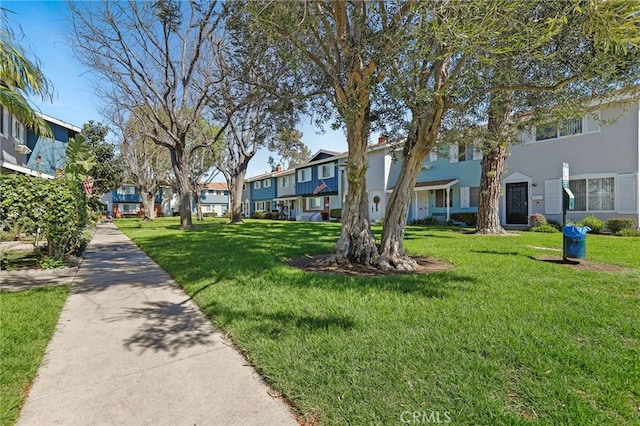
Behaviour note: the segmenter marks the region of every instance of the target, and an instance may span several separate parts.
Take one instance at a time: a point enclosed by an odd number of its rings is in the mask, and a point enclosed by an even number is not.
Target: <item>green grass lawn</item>
[[[63,305],[69,292],[70,286],[57,286],[17,292],[0,292],[0,425],[11,425],[15,423],[26,395],[41,363],[47,344],[52,336]]]
[[[562,234],[525,233],[507,237],[470,235],[447,229],[408,227],[405,245],[411,254],[437,257],[456,265],[451,271],[419,275],[375,277],[349,277],[308,273],[284,265],[282,261],[299,256],[330,251],[340,232],[339,224],[252,221],[240,226],[227,225],[222,219],[209,220],[188,231],[179,230],[175,217],[147,223],[135,220],[117,220],[117,224],[178,281],[220,328],[230,335],[273,388],[284,393],[303,417],[319,419],[321,424],[397,424],[438,419],[456,424],[638,424],[640,417],[640,238],[587,235],[587,259],[631,268],[625,272],[592,272],[535,260],[540,255],[561,255]]]

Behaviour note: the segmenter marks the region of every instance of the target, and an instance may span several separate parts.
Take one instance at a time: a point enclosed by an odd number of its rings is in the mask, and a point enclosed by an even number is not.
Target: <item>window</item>
[[[432,162],[436,162],[438,159],[438,153],[436,149],[434,148],[429,154],[429,161]]]
[[[323,198],[321,197],[315,197],[313,198],[309,198],[309,210],[322,210],[323,208]]]
[[[306,182],[311,181],[311,168],[308,168],[304,169],[300,169],[298,172],[298,181],[301,182]]]
[[[579,134],[583,133],[582,119],[570,119],[566,120],[562,120],[556,123],[550,123],[542,125],[536,127],[536,140],[539,141],[561,137]]]
[[[263,211],[265,210],[265,203],[263,202],[255,202],[255,210],[258,211],[258,210]]]
[[[319,179],[330,178],[334,177],[334,165],[335,164],[331,163],[329,164],[325,164],[318,166],[318,173]]]
[[[23,142],[24,134],[24,128],[22,124],[16,119],[14,117],[13,124],[13,135],[14,139],[20,142]]]
[[[265,179],[263,182],[263,186],[264,188],[268,188],[271,187],[271,179]]]
[[[613,177],[606,177],[604,178],[594,178],[570,180],[569,186],[575,197],[575,211],[600,211],[615,210],[615,182]]]
[[[247,184],[243,183],[242,188],[243,191],[247,190],[246,189],[246,185]]]
[[[435,206],[438,207],[446,207],[446,189],[439,189],[435,191],[436,198],[436,202]],[[451,192],[449,195],[449,207],[453,207],[453,195]]]
[[[253,186],[255,190],[256,189],[260,189],[261,187],[261,182],[259,181],[255,181]]]
[[[126,195],[127,194],[136,194],[136,187],[134,186],[124,186],[119,188],[118,187],[117,193],[120,194]]]
[[[479,199],[480,187],[471,187],[470,190],[470,207],[478,207],[479,203]]]
[[[290,177],[288,176],[284,176],[280,178],[280,187],[282,188],[286,188],[290,186]]]

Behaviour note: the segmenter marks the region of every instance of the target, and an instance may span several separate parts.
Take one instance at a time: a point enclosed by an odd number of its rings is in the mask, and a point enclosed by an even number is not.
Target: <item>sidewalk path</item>
[[[172,279],[111,223],[100,224],[88,248],[42,365],[17,425],[297,425],[285,402],[270,397],[267,387],[239,353],[227,342]]]

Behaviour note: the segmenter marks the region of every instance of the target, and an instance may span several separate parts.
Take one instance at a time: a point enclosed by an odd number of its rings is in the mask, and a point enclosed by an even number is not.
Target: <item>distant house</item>
[[[321,150],[312,156],[310,161],[295,168],[296,190],[296,194],[299,198],[302,213],[319,213],[324,212],[329,213],[331,209],[342,207],[342,193],[344,189],[342,183],[339,171],[339,162],[347,157],[341,153],[329,151]]]
[[[250,216],[256,211],[269,212],[277,210],[277,204],[273,201],[276,197],[277,185],[277,178],[274,176],[276,171],[262,174],[245,180],[245,191],[242,193],[246,194],[245,204],[248,204],[248,209],[244,211],[246,216]]]
[[[134,184],[122,184],[119,188],[103,195],[100,201],[107,205],[107,209],[110,215],[116,218],[129,217],[145,217],[145,213],[142,201],[142,197],[138,186]],[[154,207],[156,216],[171,216],[173,212],[170,205],[172,196],[172,192],[170,188],[166,187],[161,187],[156,194]]]
[[[0,106],[0,141],[1,169],[2,173],[20,173],[47,178],[54,178],[57,170],[63,169],[66,164],[66,150],[69,139],[73,137],[82,130],[78,127],[52,117],[38,113],[51,127],[54,137],[48,138],[40,136],[28,129],[13,116],[9,114],[6,108]]]
[[[226,183],[213,182],[205,185],[204,189],[200,192],[200,201],[203,213],[216,213],[217,216],[223,216],[229,209],[229,204],[230,200],[228,187]],[[193,207],[195,210],[195,203]]]

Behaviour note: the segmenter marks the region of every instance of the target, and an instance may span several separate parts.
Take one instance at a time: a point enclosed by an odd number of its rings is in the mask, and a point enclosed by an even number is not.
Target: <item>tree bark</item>
[[[370,227],[368,208],[368,201],[366,189],[366,172],[368,163],[367,148],[368,123],[364,113],[353,120],[347,128],[348,149],[347,172],[348,190],[342,215],[342,228],[341,235],[334,248],[334,254],[330,260],[339,263],[353,263],[378,267],[379,258],[374,235]]]
[[[191,183],[189,177],[189,169],[188,160],[180,145],[178,145],[170,149],[173,170],[176,178],[180,203],[179,207],[180,217],[180,227],[184,229],[190,228],[193,226],[191,208]]]
[[[387,203],[380,248],[380,268],[384,270],[394,269],[402,271],[414,271],[417,265],[413,259],[406,255],[403,244],[410,201],[414,191],[415,184],[425,158],[431,148],[426,146],[415,146],[413,150],[403,156],[402,167],[399,177]]]
[[[509,128],[512,110],[512,91],[492,93],[488,110],[488,137],[483,143],[483,158],[481,162],[481,170],[480,189],[476,229],[476,233],[489,234],[502,234],[506,233],[500,222],[499,211],[499,201],[505,162],[508,156],[509,138]]]
[[[151,220],[155,219],[155,188],[141,187],[142,199],[143,206],[145,211],[144,218]]]
[[[501,184],[504,168],[505,161],[507,156],[507,146],[492,146],[487,152],[483,153],[483,157],[481,161],[481,170],[480,188],[478,208],[476,228],[476,233],[487,234],[502,234],[506,233],[500,222],[499,211],[499,201],[501,190]]]
[[[445,109],[443,99],[439,96],[425,114],[417,110],[413,110],[411,129],[406,141],[402,162],[402,167],[396,184],[387,203],[380,248],[380,268],[385,270],[392,269],[403,271],[413,271],[417,266],[416,262],[405,253],[403,243],[408,215],[408,210],[415,185],[425,159],[436,143]]]
[[[243,184],[246,171],[246,166],[243,171],[237,174],[230,175],[227,182],[229,187],[230,201],[230,224],[244,224],[242,216],[242,184]]]

